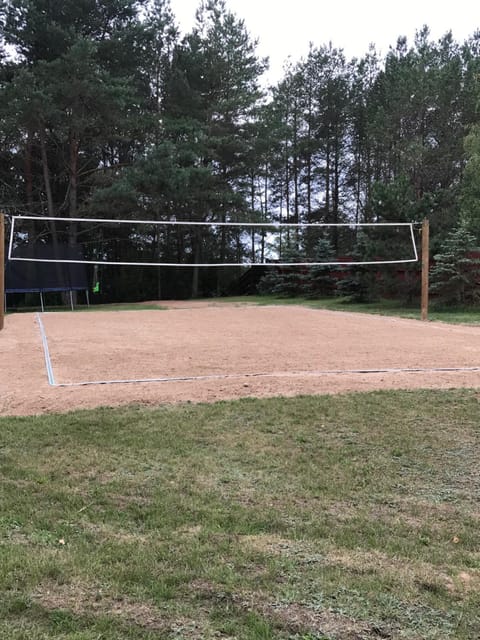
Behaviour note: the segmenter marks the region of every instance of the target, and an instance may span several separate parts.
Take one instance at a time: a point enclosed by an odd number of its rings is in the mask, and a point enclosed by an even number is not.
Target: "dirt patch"
[[[31,595],[33,600],[47,610],[67,610],[77,615],[108,615],[119,618],[123,621],[146,629],[158,631],[167,631],[171,626],[171,621],[167,619],[163,613],[152,605],[132,601],[122,597],[115,598],[108,594],[103,593],[101,588],[74,583],[65,584],[47,583],[39,586]]]
[[[280,627],[294,633],[305,633],[305,631],[323,634],[343,640],[361,640],[387,638],[391,637],[390,631],[368,623],[352,619],[344,615],[326,610],[319,611],[300,604],[290,604],[278,606],[266,605],[262,613],[270,618]]]
[[[75,582],[64,584],[50,583],[46,582],[38,586],[31,596],[32,600],[48,611],[65,610],[80,616],[84,615],[101,617],[106,616],[119,620],[123,624],[133,625],[154,633],[170,634],[190,640],[201,640],[210,635],[208,622],[202,611],[195,621],[185,617],[173,616],[167,612],[156,607],[152,604],[144,602],[137,602],[122,596],[116,597],[104,591],[101,587]]]
[[[196,303],[190,302],[158,303],[169,308],[164,311],[130,311],[79,313],[46,313],[41,316],[48,344],[54,383],[72,386],[52,386],[49,381],[37,314],[7,315],[4,331],[0,332],[0,415],[27,415],[103,406],[189,402],[206,402],[250,396],[263,397],[394,389],[480,387],[480,371],[466,370],[480,365],[480,328],[349,313],[317,310],[297,306],[273,307]]]
[[[298,545],[291,541],[274,534],[258,534],[254,535],[245,535],[241,537],[241,542],[249,549],[263,553],[272,555],[289,556],[296,552]]]
[[[264,594],[256,592],[243,592],[235,593],[218,591],[214,584],[204,581],[194,581],[189,586],[190,590],[195,592],[198,598],[207,602],[221,603],[246,612],[259,614],[268,621],[275,628],[291,634],[319,634],[344,640],[371,640],[391,637],[389,631],[380,629],[376,626],[324,608],[312,607],[302,603],[280,603],[269,601]]]

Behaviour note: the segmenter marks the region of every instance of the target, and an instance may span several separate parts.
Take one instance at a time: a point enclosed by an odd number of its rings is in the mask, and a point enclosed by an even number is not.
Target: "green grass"
[[[348,298],[334,297],[318,299],[296,298],[287,298],[271,296],[240,296],[238,297],[222,298],[223,301],[241,304],[274,305],[302,305],[322,309],[338,311],[357,312],[416,319],[420,319],[420,305],[410,307],[396,300],[381,300],[370,303],[351,303]],[[429,311],[429,320],[441,321],[451,323],[480,324],[480,308],[437,308],[432,306]]]
[[[100,304],[87,306],[83,305],[76,308],[76,311],[94,312],[97,311],[127,311],[150,310],[165,310],[165,307],[160,306],[159,304],[139,303],[114,303],[112,304]]]
[[[288,298],[257,295],[259,296],[244,296],[213,298],[205,299],[211,301],[242,305],[246,304],[261,305],[301,305],[313,308],[324,309],[336,311],[357,312],[414,319],[420,319],[420,305],[409,307],[395,300],[382,300],[370,303],[352,303],[347,298],[335,297],[318,299],[296,298]],[[465,308],[461,309],[431,307],[429,314],[429,320],[441,321],[451,323],[480,324],[480,309]],[[116,311],[165,310],[160,301],[159,305],[146,303],[117,303],[86,306],[87,305],[77,305],[75,312]],[[8,313],[39,311],[37,307],[24,307]],[[48,312],[61,311],[70,311],[69,307],[62,306],[58,307],[47,307]]]
[[[144,303],[113,303],[111,304],[97,304],[88,306],[86,305],[76,305],[74,311],[75,312],[120,311],[158,310],[164,310],[165,308],[160,305]],[[18,313],[28,313],[40,311],[39,307],[20,307],[14,310],[9,310],[7,314]],[[70,312],[71,308],[68,306],[46,306],[45,309],[48,312]]]
[[[205,405],[97,410],[35,417],[0,419],[0,636],[6,640],[214,639],[359,640],[363,638],[479,640],[480,634],[479,477],[480,413],[478,393],[468,391],[388,392],[288,399],[246,400]]]

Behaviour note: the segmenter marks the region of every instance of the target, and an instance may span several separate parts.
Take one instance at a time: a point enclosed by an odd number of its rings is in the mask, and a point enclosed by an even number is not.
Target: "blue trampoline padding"
[[[27,245],[12,250],[13,257],[18,254],[31,260],[23,261],[7,260],[5,271],[5,287],[6,293],[34,293],[80,291],[88,290],[89,284],[86,265],[82,263],[75,263],[61,262],[57,263],[41,262],[41,258],[50,258],[53,254],[60,260],[73,260],[84,259],[80,246],[60,245],[54,249],[52,246],[40,244]]]
[[[37,293],[58,292],[81,291],[85,291],[89,289],[86,287],[79,287],[57,288],[50,288],[6,288],[5,291],[6,294],[11,293]]]

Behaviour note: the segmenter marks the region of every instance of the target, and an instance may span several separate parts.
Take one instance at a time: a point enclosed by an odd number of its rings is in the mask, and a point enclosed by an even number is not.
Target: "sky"
[[[406,36],[411,44],[416,31],[426,24],[430,27],[432,39],[437,39],[451,30],[456,41],[463,41],[480,28],[480,5],[473,0],[400,0],[394,2],[382,0],[227,0],[227,7],[244,21],[250,34],[259,40],[258,50],[259,56],[269,56],[271,68],[265,79],[273,84],[281,78],[285,62],[290,58],[294,63],[307,54],[310,41],[317,47],[332,42],[334,47],[343,49],[347,58],[363,56],[368,50],[370,44],[374,43],[378,52],[384,55],[388,52],[389,46],[395,46],[398,36]],[[188,32],[192,28],[196,9],[201,0],[171,0],[172,9],[182,33]]]

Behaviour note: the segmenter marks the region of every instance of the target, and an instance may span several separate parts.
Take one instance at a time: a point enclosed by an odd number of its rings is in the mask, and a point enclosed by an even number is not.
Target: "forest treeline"
[[[287,222],[408,222],[430,218],[432,254],[438,252],[462,231],[469,249],[480,243],[480,30],[464,42],[456,42],[450,32],[433,41],[427,26],[420,27],[412,44],[400,36],[383,58],[372,46],[362,58],[349,59],[332,44],[312,44],[305,58],[289,65],[277,86],[265,88],[262,78],[269,61],[260,58],[246,24],[230,11],[225,0],[201,1],[192,31],[181,37],[168,0],[6,0],[0,4],[1,50],[0,77],[0,199],[6,213],[53,216],[165,220]],[[104,271],[111,297],[129,298],[209,294],[226,291],[236,272],[226,269],[129,269]],[[265,259],[265,241],[249,242],[230,230],[179,235],[171,230],[148,234],[141,249],[155,260],[190,263]],[[323,238],[323,252],[337,250],[335,233]],[[319,250],[303,245],[298,233],[293,240],[297,253]],[[292,253],[290,237],[283,250]]]

